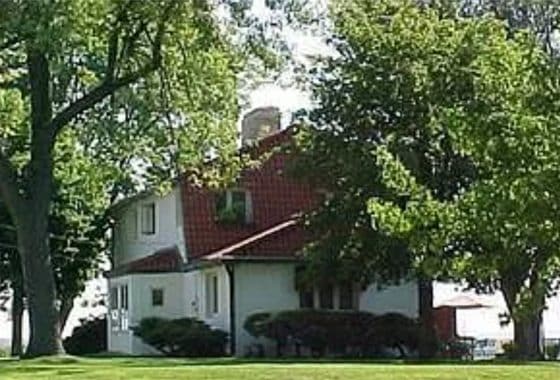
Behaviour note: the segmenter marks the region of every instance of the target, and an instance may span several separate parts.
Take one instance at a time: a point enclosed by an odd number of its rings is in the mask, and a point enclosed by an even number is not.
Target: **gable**
[[[284,222],[294,218],[294,216],[310,210],[318,203],[321,196],[308,185],[288,177],[285,172],[289,157],[284,152],[276,151],[258,168],[243,171],[235,188],[244,190],[250,194],[251,212],[251,220],[246,224],[222,224],[217,219],[216,204],[218,193],[205,188],[196,187],[186,181],[182,182],[182,196],[185,239],[189,258],[199,258],[240,242]],[[291,256],[304,245],[305,239],[303,228],[298,226],[276,234],[251,246],[251,253],[255,255],[270,256]],[[289,130],[271,136],[262,140],[256,148],[259,154],[267,152],[284,144],[293,144],[293,133]]]

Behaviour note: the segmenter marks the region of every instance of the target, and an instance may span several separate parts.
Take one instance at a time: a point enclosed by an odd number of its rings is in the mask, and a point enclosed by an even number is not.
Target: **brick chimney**
[[[246,114],[243,119],[241,131],[242,145],[245,146],[254,143],[263,138],[275,133],[280,130],[281,118],[281,113],[277,107],[262,107],[254,109]]]

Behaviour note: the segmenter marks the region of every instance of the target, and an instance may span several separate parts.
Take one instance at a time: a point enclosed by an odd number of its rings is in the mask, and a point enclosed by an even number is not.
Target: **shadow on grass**
[[[324,358],[235,358],[231,357],[219,358],[203,358],[197,359],[185,358],[139,357],[103,354],[84,357],[75,357],[69,356],[40,358],[20,361],[16,359],[0,360],[0,373],[14,372],[41,373],[51,372],[55,375],[70,374],[70,372],[76,375],[90,367],[124,369],[137,369],[189,367],[231,367],[252,365],[259,366],[276,366],[337,365],[350,367],[355,366],[399,366],[403,367],[426,366],[458,367],[471,366],[476,367],[497,366],[533,366],[548,365],[555,366],[554,362],[526,362],[499,360],[477,361],[441,360],[420,360],[416,359],[398,360],[368,359]],[[560,366],[560,362],[556,362],[556,365]]]
[[[91,360],[92,363],[116,365],[127,367],[165,367],[188,366],[219,366],[266,365],[278,366],[303,365],[346,365],[350,366],[376,365],[389,366],[391,365],[400,366],[488,366],[505,365],[509,366],[553,364],[555,362],[532,362],[497,360],[475,361],[445,360],[425,360],[413,359],[399,360],[377,359],[318,358],[235,358],[231,357],[221,358],[202,358],[198,359],[184,358],[145,357],[119,356],[115,357],[101,356],[90,356],[83,361],[86,363]]]

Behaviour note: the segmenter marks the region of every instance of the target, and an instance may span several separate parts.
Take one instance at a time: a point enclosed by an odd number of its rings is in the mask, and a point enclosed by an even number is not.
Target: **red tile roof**
[[[121,276],[126,274],[139,273],[154,273],[181,272],[183,265],[183,259],[177,247],[175,246],[161,249],[151,255],[126,263],[115,268],[106,274],[109,277]]]
[[[298,220],[294,219],[290,219],[277,225],[246,238],[229,246],[223,248],[217,251],[204,256],[203,257],[204,260],[216,260],[231,259],[237,257],[253,257],[256,255],[262,254],[262,249],[257,249],[255,253],[255,247],[262,246],[263,242],[276,237],[281,234],[285,236],[289,232],[288,230],[297,227]],[[266,255],[277,257],[285,256],[287,250],[283,249],[278,249],[270,251],[270,245]],[[286,241],[286,238],[279,241]],[[289,256],[291,256],[291,252],[289,252]]]
[[[194,186],[184,179],[182,183],[182,196],[185,240],[188,257],[196,259],[241,245],[236,250],[236,255],[242,251],[244,255],[271,257],[292,257],[302,248],[307,239],[302,225],[287,223],[296,215],[314,208],[321,196],[308,185],[287,177],[285,170],[289,157],[281,151],[276,151],[258,168],[243,171],[235,188],[242,188],[250,193],[253,212],[253,222],[248,225],[224,225],[216,222],[215,193],[208,189]],[[251,152],[261,154],[283,145],[294,143],[292,130],[288,129],[260,141]],[[286,227],[276,230],[280,226]]]

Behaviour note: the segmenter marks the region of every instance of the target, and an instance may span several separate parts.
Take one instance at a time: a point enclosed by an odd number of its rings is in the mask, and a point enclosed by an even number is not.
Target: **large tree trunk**
[[[542,297],[533,314],[529,315],[516,316],[514,312],[518,294],[522,285],[507,282],[502,280],[502,291],[509,313],[512,317],[514,329],[514,342],[516,349],[516,359],[531,360],[538,360],[543,358],[543,348],[541,344],[542,314],[545,301]]]
[[[61,300],[59,316],[59,322],[61,334],[63,332],[74,305],[74,299],[70,299],[66,298]]]
[[[20,220],[18,233],[19,247],[21,253],[22,269],[28,305],[30,324],[30,338],[26,353],[26,357],[32,357],[48,355],[54,355],[63,353],[60,335],[59,312],[57,305],[56,289],[49,249],[49,239],[47,229],[47,224],[48,217],[39,215],[28,215]]]
[[[31,108],[31,141],[29,165],[26,169],[28,173],[24,187],[23,201],[16,211],[15,220],[17,228],[18,246],[21,258],[25,290],[27,298],[30,323],[30,339],[25,355],[31,357],[62,354],[63,350],[60,336],[59,313],[57,305],[56,289],[49,244],[48,224],[53,186],[53,152],[56,130],[51,124],[52,116],[52,105],[50,97],[50,77],[49,62],[45,53],[30,43],[27,50],[27,61],[29,73]]]
[[[23,353],[22,334],[24,305],[23,298],[24,293],[23,290],[23,284],[21,278],[16,278],[12,285],[13,294],[11,315],[12,319],[12,325],[11,356],[16,357],[20,357]]]
[[[542,319],[540,317],[535,317],[528,320],[516,321],[514,323],[514,342],[519,351],[519,358],[529,360],[538,360],[542,359],[541,336],[541,325]]]
[[[420,278],[418,284],[419,310],[419,316],[424,332],[424,333],[419,342],[419,356],[422,358],[430,358],[435,356],[437,347],[432,340],[431,337],[435,336],[435,329],[433,315],[433,283],[431,279],[424,278]]]

